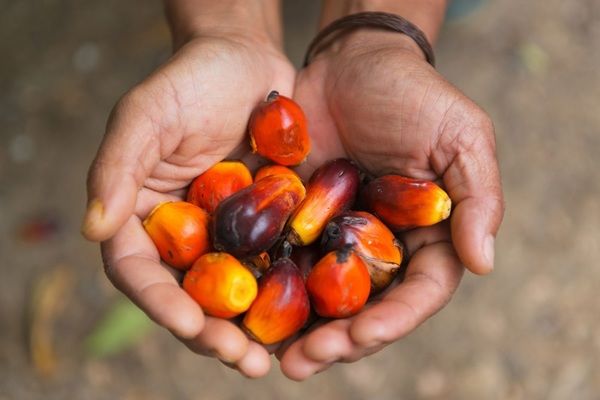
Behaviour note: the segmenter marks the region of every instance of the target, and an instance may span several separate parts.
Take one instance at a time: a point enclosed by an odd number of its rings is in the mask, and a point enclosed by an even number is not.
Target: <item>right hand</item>
[[[448,303],[460,282],[465,266],[474,273],[485,274],[493,269],[494,239],[503,215],[503,200],[499,171],[495,153],[495,141],[493,125],[485,112],[449,83],[427,63],[421,50],[411,38],[391,32],[356,29],[353,33],[338,39],[337,44],[319,54],[312,63],[298,74],[295,97],[305,110],[313,133],[313,147],[307,163],[302,168],[310,168],[332,158],[345,157],[352,159],[365,171],[376,176],[392,173],[441,183],[452,199],[453,212],[450,221],[434,226],[416,229],[400,234],[409,256],[403,280],[392,286],[382,295],[353,317],[326,321],[277,351],[282,370],[290,379],[303,380],[337,362],[353,362],[382,349],[388,344],[406,336]]]
[[[288,96],[292,95],[295,71],[278,47],[263,38],[256,39],[241,35],[192,37],[177,51],[168,62],[122,97],[111,114],[104,139],[90,168],[88,180],[88,209],[82,230],[85,238],[100,242],[106,273],[112,283],[152,318],[156,322],[169,330],[192,350],[200,354],[214,356],[247,376],[254,377],[266,374],[270,367],[270,356],[265,348],[249,340],[239,328],[229,321],[205,316],[198,305],[185,293],[178,283],[181,273],[161,263],[157,250],[140,223],[153,207],[161,201],[181,199],[190,181],[211,166],[234,153],[237,159],[250,152],[245,136],[248,118],[253,108],[274,88]]]

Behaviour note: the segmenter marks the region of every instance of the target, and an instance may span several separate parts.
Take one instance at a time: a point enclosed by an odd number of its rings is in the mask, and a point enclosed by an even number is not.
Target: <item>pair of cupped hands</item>
[[[448,303],[460,281],[465,267],[479,275],[493,270],[494,238],[502,218],[503,204],[492,123],[486,114],[469,99],[440,76],[425,60],[422,52],[410,38],[399,34],[380,31],[360,30],[340,38],[337,43],[319,54],[310,65],[297,72],[278,46],[246,36],[191,37],[177,49],[169,61],[122,97],[112,112],[103,142],[90,169],[88,184],[89,204],[82,231],[88,239],[100,241],[107,278],[155,321],[164,327],[194,352],[216,358],[248,377],[264,376],[271,369],[271,352],[279,359],[282,372],[291,379],[302,380],[338,362],[352,362],[376,352],[408,334]],[[453,212],[449,222],[407,232],[401,236],[410,257],[404,279],[352,318],[320,322],[301,335],[267,348],[248,339],[239,327],[229,321],[208,316],[180,287],[181,273],[161,263],[158,252],[140,222],[158,202],[184,198],[190,181],[215,163],[226,158],[245,159],[250,153],[246,127],[252,109],[273,89],[296,100],[306,113],[312,142],[311,155],[297,170],[305,178],[326,160],[341,157],[352,159],[363,169],[376,176],[391,173],[437,181],[447,190],[453,202]]]

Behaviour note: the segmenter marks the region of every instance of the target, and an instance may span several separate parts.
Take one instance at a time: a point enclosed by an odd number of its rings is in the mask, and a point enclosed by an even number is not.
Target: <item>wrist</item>
[[[172,35],[173,45],[176,50],[193,38],[210,36],[227,38],[231,37],[247,39],[282,49],[282,30],[280,18],[280,0],[255,0],[251,1],[243,0],[164,0],[165,11]]]
[[[413,54],[417,57],[425,60],[425,55],[416,42],[409,36],[401,33],[366,27],[350,32],[337,40],[331,47],[330,52],[340,54],[355,54],[388,48],[400,49]]]
[[[352,14],[335,20],[320,31],[311,42],[305,55],[304,66],[308,66],[317,55],[324,52],[339,59],[347,59],[366,54],[383,54],[392,51],[399,51],[409,56],[415,56],[435,67],[435,59],[432,47],[425,35],[419,28],[407,19],[395,14],[384,12],[367,11]]]
[[[348,15],[366,11],[378,11],[391,13],[399,15],[410,21],[422,30],[431,44],[433,44],[437,38],[439,30],[443,22],[448,0],[324,0],[320,23],[321,29],[333,21]]]

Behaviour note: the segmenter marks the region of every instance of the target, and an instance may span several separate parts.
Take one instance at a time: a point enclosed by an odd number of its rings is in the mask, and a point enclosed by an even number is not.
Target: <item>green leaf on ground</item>
[[[110,307],[110,308],[97,324],[85,341],[85,346],[86,354],[90,357],[97,358],[104,357],[118,353],[127,349],[133,346],[141,340],[152,328],[154,324],[140,309],[128,300],[121,299]]]

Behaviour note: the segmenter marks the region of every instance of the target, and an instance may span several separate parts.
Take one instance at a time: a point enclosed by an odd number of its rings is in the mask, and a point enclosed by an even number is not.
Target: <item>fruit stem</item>
[[[286,240],[284,240],[282,244],[282,258],[288,258],[291,256],[293,248],[291,244]]]
[[[337,251],[336,252],[336,261],[338,264],[342,264],[346,262],[348,259],[353,250],[353,245],[351,244],[347,244]]]
[[[331,239],[336,239],[340,237],[341,235],[341,230],[339,226],[335,223],[331,222],[327,224],[326,229],[326,236]]]
[[[279,95],[279,92],[275,90],[272,90],[268,95],[266,101],[269,102],[276,100]]]

